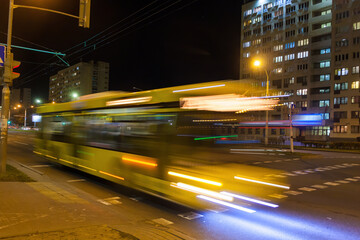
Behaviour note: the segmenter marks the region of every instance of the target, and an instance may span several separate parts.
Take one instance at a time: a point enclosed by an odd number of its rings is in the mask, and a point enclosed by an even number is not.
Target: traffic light
[[[20,73],[14,72],[13,73],[13,69],[17,68],[20,66],[21,62],[19,61],[13,60],[13,53],[10,53],[10,56],[5,60],[4,67],[2,71],[3,72],[1,80],[1,83],[7,83],[12,84],[12,80],[18,78],[20,75]]]
[[[90,26],[90,10],[91,0],[80,0],[79,15],[79,25],[80,27],[89,28]]]

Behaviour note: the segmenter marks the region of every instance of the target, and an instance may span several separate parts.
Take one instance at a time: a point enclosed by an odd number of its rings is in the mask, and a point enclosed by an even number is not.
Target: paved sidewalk
[[[132,240],[139,239],[129,234],[118,230],[113,226],[121,226],[125,230],[127,225],[132,226],[131,219],[127,219],[126,216],[115,215],[110,209],[103,207],[100,203],[96,203],[91,196],[87,196],[86,193],[78,192],[72,188],[50,181],[47,177],[30,171],[11,161],[9,163],[17,168],[37,181],[25,183],[21,182],[0,182],[0,239],[13,240],[38,240],[43,239],[60,240],[86,240],[97,239],[106,240],[121,239]]]

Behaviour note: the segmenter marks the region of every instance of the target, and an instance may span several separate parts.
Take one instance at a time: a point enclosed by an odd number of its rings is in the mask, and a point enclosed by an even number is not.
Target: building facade
[[[63,102],[74,101],[77,97],[89,94],[101,92],[108,91],[109,87],[109,63],[98,61],[100,62],[95,62],[92,61],[88,62],[81,62],[60,71],[55,75],[50,77],[49,88],[49,101],[58,103]]]
[[[11,107],[16,106],[19,104],[25,106],[25,107],[29,107],[32,105],[31,96],[31,89],[29,88],[24,88],[20,89],[13,89],[11,90],[10,103]]]
[[[242,6],[242,22],[240,62],[240,78],[253,78],[266,81],[265,70],[269,74],[270,88],[278,89],[290,97],[282,99],[287,106],[294,104],[295,108],[293,113],[321,113],[323,120],[323,125],[298,128],[295,134],[304,138],[314,140],[355,140],[360,137],[359,111],[360,95],[359,91],[360,39],[360,1],[350,0],[263,0],[248,2]],[[263,64],[258,68],[254,69],[253,62],[259,59]],[[273,112],[270,116],[270,120],[278,118],[284,115]]]

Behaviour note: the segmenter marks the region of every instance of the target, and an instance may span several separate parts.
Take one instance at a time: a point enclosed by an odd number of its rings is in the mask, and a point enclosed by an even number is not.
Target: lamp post
[[[267,147],[268,144],[268,119],[269,115],[268,114],[268,110],[265,110],[265,115],[266,113],[265,120],[265,140],[264,142]],[[266,98],[269,94],[269,75],[266,69],[264,67],[264,69],[266,76]],[[254,66],[257,67],[261,67],[261,61],[259,60],[255,60],[254,62]]]

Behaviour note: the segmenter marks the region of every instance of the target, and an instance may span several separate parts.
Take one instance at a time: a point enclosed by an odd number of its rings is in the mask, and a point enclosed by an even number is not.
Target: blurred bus
[[[56,162],[120,184],[195,208],[210,209],[220,205],[248,212],[256,211],[248,208],[249,204],[260,204],[272,207],[277,207],[274,196],[289,188],[285,178],[275,179],[271,178],[280,171],[239,164],[233,156],[214,145],[213,139],[238,137],[233,135],[227,136],[222,134],[221,123],[236,123],[244,110],[270,109],[278,100],[261,97],[263,89],[248,81],[219,81],[129,93],[119,92],[108,92],[85,96],[76,101],[56,104],[46,104],[38,108],[37,113],[42,117],[34,152]]]

